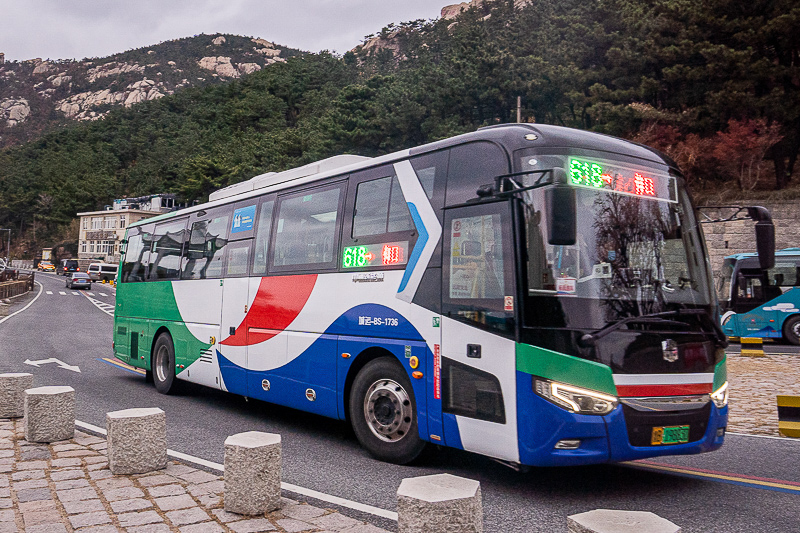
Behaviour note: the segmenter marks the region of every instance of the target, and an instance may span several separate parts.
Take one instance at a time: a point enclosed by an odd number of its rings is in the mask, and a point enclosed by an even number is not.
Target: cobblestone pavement
[[[37,444],[25,442],[23,420],[0,419],[0,533],[20,532],[31,533],[108,533],[112,532],[151,533],[173,532],[192,533],[232,532],[237,533],[275,532],[388,533],[381,529],[334,511],[283,498],[280,510],[256,518],[224,512],[222,502],[224,486],[222,477],[172,461],[166,469],[143,475],[115,476],[110,472],[105,454],[106,440],[76,431],[74,439],[49,444]]]
[[[767,353],[766,357],[753,358],[729,353],[727,361],[728,378],[730,386],[728,431],[751,434],[778,436],[777,395],[800,395],[800,355],[772,354]]]

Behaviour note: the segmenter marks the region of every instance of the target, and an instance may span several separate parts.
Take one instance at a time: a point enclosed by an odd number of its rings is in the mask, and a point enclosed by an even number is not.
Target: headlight
[[[610,413],[618,404],[618,398],[606,394],[540,378],[533,377],[533,384],[536,394],[565,409],[575,413],[595,415],[604,415]]]
[[[711,394],[710,396],[716,406],[720,409],[724,407],[728,404],[728,400],[729,386],[727,380],[723,385]]]

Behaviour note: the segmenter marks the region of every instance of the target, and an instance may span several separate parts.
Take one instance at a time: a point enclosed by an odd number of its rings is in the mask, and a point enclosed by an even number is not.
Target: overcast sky
[[[387,24],[438,17],[443,6],[460,2],[448,0],[124,0],[0,0],[0,52],[5,53],[6,60],[45,59],[78,59],[104,56],[169,40],[201,34],[228,33],[263,38],[286,46],[314,52],[325,49],[343,53],[361,43],[365,35],[376,33]]]

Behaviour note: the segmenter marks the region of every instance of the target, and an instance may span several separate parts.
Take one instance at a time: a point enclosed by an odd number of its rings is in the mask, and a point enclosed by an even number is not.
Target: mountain
[[[287,48],[262,39],[225,34],[202,35],[169,41],[105,57],[74,61],[37,59],[0,63],[0,148],[19,144],[35,138],[52,127],[73,121],[96,120],[104,116],[112,109],[119,106],[129,107],[137,103],[161,98],[187,87],[195,87],[232,80],[300,54],[298,50]]]

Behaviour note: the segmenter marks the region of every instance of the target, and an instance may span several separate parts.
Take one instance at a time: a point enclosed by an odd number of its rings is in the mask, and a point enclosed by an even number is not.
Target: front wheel
[[[409,378],[401,366],[393,358],[383,357],[369,362],[356,376],[350,393],[349,410],[352,427],[360,444],[375,458],[395,464],[406,464],[417,458],[427,444],[419,437],[415,399]]]
[[[785,339],[790,343],[796,345],[800,345],[800,315],[795,315],[785,320],[783,327],[783,334]]]
[[[175,356],[173,343],[170,335],[166,333],[162,333],[157,339],[154,347],[151,365],[154,385],[158,392],[162,394],[169,394],[175,390]]]

